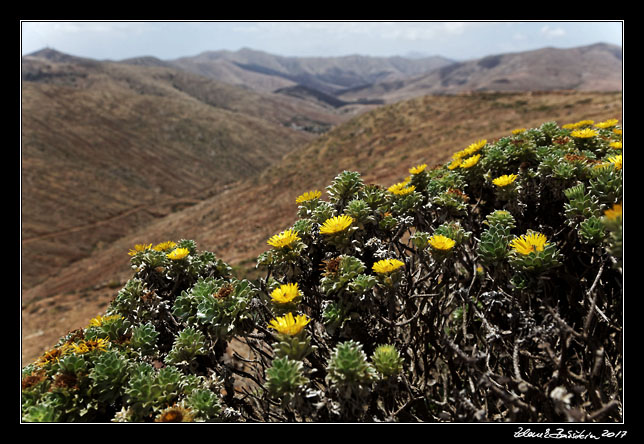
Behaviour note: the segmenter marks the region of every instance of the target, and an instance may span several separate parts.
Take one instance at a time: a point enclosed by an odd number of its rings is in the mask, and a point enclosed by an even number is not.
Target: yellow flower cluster
[[[481,156],[480,154],[472,155],[477,152],[484,147],[487,143],[487,139],[483,139],[478,141],[471,144],[466,148],[453,154],[452,158],[452,162],[447,165],[448,169],[452,170],[459,167],[466,169],[471,167],[477,164]]]
[[[73,343],[70,345],[74,352],[78,354],[82,354],[90,352],[96,350],[105,351],[109,344],[108,340],[104,338],[99,338],[95,340],[85,340],[78,343]]]
[[[605,129],[614,127],[618,124],[618,120],[616,119],[610,119],[605,121],[595,124],[595,127],[602,129]]]
[[[58,347],[53,348],[42,355],[35,363],[36,366],[43,367],[51,363],[59,361],[62,357],[71,353],[84,354],[94,350],[105,351],[109,345],[109,340],[103,338],[99,338],[94,340],[84,340],[78,343],[65,343]]]
[[[387,190],[393,194],[398,195],[405,195],[409,194],[415,190],[415,186],[413,185],[408,185],[408,181],[404,181],[395,184],[389,187]]]
[[[465,150],[466,154],[471,154],[475,152],[476,152],[482,148],[487,144],[487,140],[486,139],[482,139],[469,145]]]
[[[594,120],[583,120],[576,122],[563,125],[562,126],[563,129],[568,129],[573,130],[577,129],[591,126],[594,124]]]
[[[152,244],[136,244],[132,250],[131,248],[128,253],[131,257],[137,254],[148,250],[152,250],[161,252],[169,250],[175,248],[177,244],[171,241],[166,241],[158,244],[153,247],[152,248]]]

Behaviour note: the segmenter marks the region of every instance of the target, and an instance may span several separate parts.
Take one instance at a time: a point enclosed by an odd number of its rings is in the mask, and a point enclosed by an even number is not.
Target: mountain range
[[[289,93],[294,89],[334,98],[331,106],[340,106],[355,103],[389,103],[426,94],[440,94],[470,91],[546,91],[559,90],[610,91],[621,90],[622,74],[621,70],[622,60],[621,47],[602,43],[570,49],[546,48],[524,52],[488,55],[479,59],[459,62],[442,56],[431,56],[418,58],[400,57],[374,57],[355,55],[339,57],[285,57],[245,48],[238,51],[209,51],[193,56],[164,61],[148,57],[123,60],[124,63],[170,66],[224,82],[263,92]]]
[[[588,46],[568,49],[546,48],[525,52],[491,55],[474,60],[450,63],[434,70],[399,81],[381,82],[368,86],[355,88],[340,95],[342,99],[349,100],[377,98],[389,103],[426,94],[444,94],[471,91],[549,91],[566,90],[589,91],[616,91],[622,89],[622,56],[620,47],[604,44],[597,44]]]
[[[408,167],[421,162],[435,164],[446,160],[450,153],[476,139],[500,137],[516,126],[537,125],[549,119],[564,123],[585,118],[621,118],[621,48],[602,44],[568,50],[551,49],[487,57],[467,62],[455,62],[442,57],[415,59],[353,56],[333,58],[289,58],[246,49],[235,52],[216,51],[170,61],[145,56],[116,62],[81,58],[47,49],[22,57],[22,148],[21,152],[23,359],[31,359],[52,341],[100,312],[131,274],[127,252],[134,244],[191,238],[244,273],[252,273],[255,256],[264,249],[267,237],[290,225],[295,215],[294,197],[310,188],[322,189],[343,169],[359,170],[367,181],[390,183],[405,176]]]

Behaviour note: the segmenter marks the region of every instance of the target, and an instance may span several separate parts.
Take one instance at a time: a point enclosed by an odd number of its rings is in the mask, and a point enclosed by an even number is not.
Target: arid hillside
[[[47,50],[23,58],[22,77],[21,217],[22,229],[22,288],[27,289],[58,273],[61,268],[89,255],[109,243],[159,218],[216,194],[225,185],[256,174],[292,150],[312,140],[318,133],[347,118],[300,100],[279,95],[260,94],[167,67],[130,65],[82,59]]]
[[[286,154],[281,161],[270,166],[257,175],[245,179],[232,164],[226,169],[232,182],[224,184],[216,194],[205,195],[191,206],[137,226],[108,244],[96,245],[88,256],[58,270],[55,275],[23,292],[23,361],[32,360],[69,331],[85,325],[90,318],[102,312],[131,274],[128,252],[136,243],[155,243],[167,240],[195,239],[200,249],[212,251],[235,268],[240,275],[252,276],[256,256],[267,248],[266,241],[270,236],[290,226],[294,220],[296,209],[295,198],[304,191],[323,188],[342,170],[360,171],[365,182],[388,186],[407,177],[409,168],[420,163],[433,165],[444,162],[455,152],[482,138],[491,140],[507,135],[514,128],[539,126],[548,120],[563,124],[584,119],[602,120],[622,117],[622,93],[568,92],[543,93],[479,93],[445,96],[425,96],[381,107],[357,116]],[[202,154],[196,153],[193,169]],[[132,174],[146,165],[139,163]],[[73,176],[74,171],[67,169],[63,173]],[[186,129],[198,126],[199,119]],[[261,141],[270,140],[267,132]]]

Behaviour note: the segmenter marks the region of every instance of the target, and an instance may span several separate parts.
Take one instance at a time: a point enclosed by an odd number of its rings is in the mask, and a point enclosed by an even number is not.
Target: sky
[[[170,60],[209,51],[249,48],[283,56],[320,57],[352,55],[385,56],[421,54],[425,56],[441,56],[460,61],[479,58],[489,55],[530,50],[546,47],[569,48],[602,42],[623,46],[623,21],[521,21],[439,21],[238,21],[21,21],[21,51],[23,55],[48,47],[72,55],[102,60],[121,60],[132,57],[153,56],[163,60]]]

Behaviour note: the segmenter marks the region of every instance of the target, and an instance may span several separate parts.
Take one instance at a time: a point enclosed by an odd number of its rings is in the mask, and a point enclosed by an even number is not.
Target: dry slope
[[[256,174],[291,150],[315,137],[312,133],[292,129],[293,125],[305,123],[328,127],[340,121],[339,117],[323,109],[281,96],[262,95],[165,67],[150,67],[83,60],[50,51],[42,55],[23,58],[21,171],[22,237],[22,286],[27,289],[54,274],[62,267],[89,255],[92,251],[156,219],[214,194],[225,184]]]

